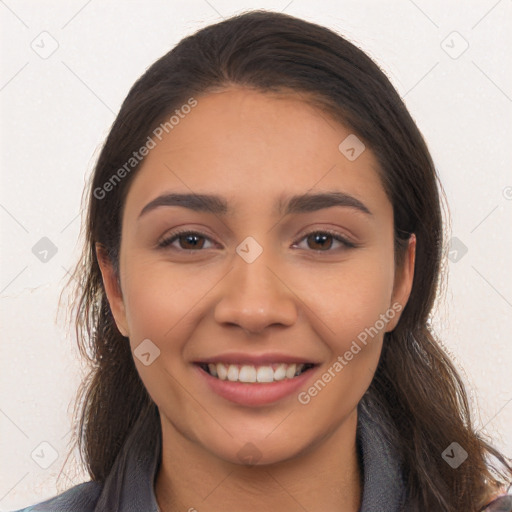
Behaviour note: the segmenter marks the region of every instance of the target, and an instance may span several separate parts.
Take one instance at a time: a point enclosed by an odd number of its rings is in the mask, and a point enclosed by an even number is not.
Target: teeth
[[[227,371],[227,380],[232,381],[237,381],[239,377],[239,372],[238,367],[234,365],[230,365]]]
[[[285,364],[280,364],[274,371],[274,380],[278,381],[282,380],[286,378],[286,371],[287,365]]]
[[[216,366],[217,368],[217,372],[218,378],[222,380],[226,380],[227,376],[227,369],[225,365],[221,364],[217,364]]]
[[[263,366],[258,368],[257,372],[256,379],[259,382],[272,382],[274,379],[274,373],[271,367],[267,366]]]
[[[238,380],[241,382],[249,383],[256,382],[257,372],[256,373],[256,368],[253,366],[245,365],[241,367],[238,377],[238,379],[229,379],[234,382],[234,381]]]
[[[289,379],[294,377],[296,372],[296,364],[292,364],[290,365],[289,365],[286,371],[286,377],[289,378]]]
[[[253,382],[267,383],[284,380],[285,378],[290,379],[301,374],[307,366],[304,364],[295,364],[277,363],[257,367],[253,365],[244,365],[217,363],[209,363],[207,367],[210,374],[222,380],[228,380],[232,382],[255,383]]]

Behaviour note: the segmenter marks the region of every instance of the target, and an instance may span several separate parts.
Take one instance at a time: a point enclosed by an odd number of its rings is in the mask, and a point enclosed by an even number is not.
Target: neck
[[[306,451],[287,460],[274,464],[247,466],[232,463],[214,456],[196,443],[180,434],[162,415],[162,459],[155,483],[155,495],[161,512],[189,511],[228,512],[242,510],[249,512],[265,510],[306,510],[310,512],[357,512],[361,505],[362,488],[361,479],[362,474],[356,444],[357,410],[355,410],[337,430],[327,434]]]

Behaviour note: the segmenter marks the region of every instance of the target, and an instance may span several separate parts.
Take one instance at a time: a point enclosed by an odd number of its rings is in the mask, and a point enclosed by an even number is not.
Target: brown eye
[[[333,240],[333,236],[328,233],[313,233],[309,235],[308,234],[307,239],[309,248],[316,250],[321,250],[328,249],[332,246]]]
[[[189,250],[191,251],[212,248],[210,247],[205,247],[205,242],[210,241],[209,237],[197,232],[186,231],[172,234],[157,244],[161,248],[171,247],[172,249],[185,251]]]
[[[204,244],[204,237],[196,234],[187,234],[183,235],[179,235],[178,238],[180,244],[180,248],[185,249],[201,249]]]
[[[328,231],[314,231],[307,234],[301,239],[300,243],[293,245],[302,249],[309,249],[318,252],[333,252],[356,247],[356,244],[349,241],[339,234],[337,233],[332,233]],[[306,247],[300,247],[301,243],[305,243]]]

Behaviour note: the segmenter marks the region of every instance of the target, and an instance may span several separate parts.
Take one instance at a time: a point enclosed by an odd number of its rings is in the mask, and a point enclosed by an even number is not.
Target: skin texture
[[[236,87],[197,98],[199,104],[148,154],[130,187],[123,212],[119,282],[108,260],[98,251],[105,287],[118,328],[130,341],[133,350],[145,339],[150,339],[162,352],[149,367],[135,358],[136,368],[161,414],[163,442],[162,463],[154,487],[161,511],[196,509],[200,511],[261,510],[358,511],[361,498],[361,471],[356,450],[357,405],[370,384],[380,357],[384,332],[395,328],[399,313],[305,406],[298,402],[296,393],[269,405],[254,407],[236,405],[212,392],[191,362],[229,352],[256,354],[282,352],[320,363],[310,374],[305,391],[349,348],[354,340],[395,304],[406,305],[413,279],[415,240],[412,236],[402,268],[395,269],[393,242],[393,210],[379,179],[377,161],[368,147],[355,161],[349,161],[337,147],[351,132],[293,94],[277,95]],[[293,195],[337,190],[355,197],[371,211],[370,215],[351,207],[335,207],[284,216],[275,212],[275,204]],[[145,204],[167,192],[216,194],[225,198],[232,211],[225,215],[197,212],[178,206],[160,206],[138,217]],[[202,232],[198,250],[179,237],[169,247],[156,247],[177,228]],[[234,250],[249,235],[264,249],[260,256],[249,265]],[[358,245],[349,249],[329,236],[322,246],[307,234],[329,229]],[[248,442],[256,446],[261,457],[254,466],[244,466],[237,453]]]

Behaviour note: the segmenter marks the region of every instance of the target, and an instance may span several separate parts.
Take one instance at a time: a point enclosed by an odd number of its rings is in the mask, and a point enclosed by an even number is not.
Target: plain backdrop
[[[453,238],[447,250],[448,289],[433,318],[438,334],[460,369],[469,391],[478,429],[512,457],[512,343],[512,274],[510,270],[512,191],[512,86],[512,4],[511,0],[449,1],[444,0],[344,1],[287,0],[259,2],[218,0],[166,1],[30,1],[0,0],[2,50],[0,88],[2,145],[1,149],[0,230],[1,241],[0,510],[9,510],[40,501],[86,479],[70,458],[57,482],[69,448],[72,402],[83,371],[77,357],[74,338],[57,312],[58,297],[78,256],[81,195],[100,147],[129,88],[145,69],[185,36],[206,25],[243,10],[261,8],[285,12],[333,28],[367,52],[382,67],[401,95],[427,141],[444,186],[451,212]]]

